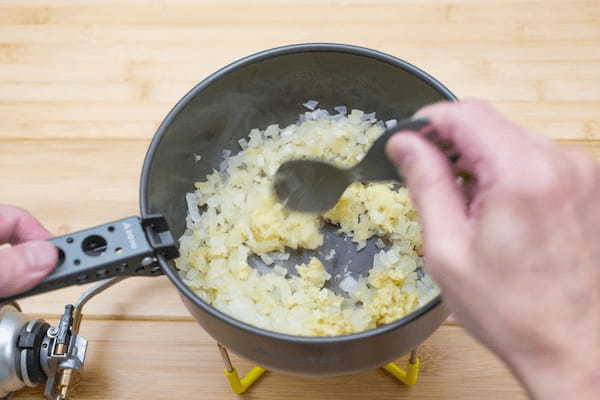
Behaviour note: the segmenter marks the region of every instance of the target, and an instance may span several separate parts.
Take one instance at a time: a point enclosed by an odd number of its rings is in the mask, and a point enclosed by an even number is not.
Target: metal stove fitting
[[[84,365],[87,346],[87,340],[78,334],[84,305],[94,296],[126,277],[117,277],[100,282],[86,291],[74,305],[67,305],[57,326],[52,326],[44,320],[30,318],[21,312],[19,306],[15,303],[0,304],[0,400],[7,400],[17,391],[27,386],[33,387],[44,383],[44,396],[49,400],[64,400],[68,398],[69,387],[74,373],[81,371]]]
[[[86,340],[72,331],[74,306],[68,305],[57,327],[52,327],[46,322],[39,319],[30,319],[18,309],[15,304],[0,305],[0,398],[4,399],[10,397],[12,393],[26,386],[34,387],[40,384],[45,384],[44,393],[47,399],[57,400],[66,398],[68,389],[62,382],[61,378],[66,372],[69,377],[72,371],[81,370],[85,361]]]

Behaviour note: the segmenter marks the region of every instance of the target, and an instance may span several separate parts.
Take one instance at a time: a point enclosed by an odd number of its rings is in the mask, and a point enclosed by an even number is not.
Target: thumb
[[[388,156],[400,169],[401,173],[405,178],[412,197],[415,202],[420,214],[423,227],[426,247],[431,250],[432,244],[439,244],[451,242],[463,230],[467,221],[466,208],[466,200],[456,181],[456,178],[449,162],[442,152],[424,138],[413,133],[403,133],[395,134],[389,141],[386,148]]]
[[[33,287],[47,275],[54,267],[57,261],[57,250],[51,243],[44,241],[31,241],[14,246],[0,249],[0,297],[8,297],[25,291]]]

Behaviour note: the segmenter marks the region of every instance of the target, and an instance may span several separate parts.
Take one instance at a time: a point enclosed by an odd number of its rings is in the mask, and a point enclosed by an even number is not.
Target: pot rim
[[[235,69],[270,58],[290,54],[308,52],[330,52],[347,53],[365,57],[369,57],[392,65],[414,75],[435,89],[449,100],[456,102],[457,98],[452,92],[436,79],[421,69],[405,61],[382,52],[367,48],[353,45],[333,43],[302,43],[282,46],[266,50],[247,56],[235,61],[213,73],[196,85],[183,97],[176,104],[166,116],[157,130],[151,142],[144,160],[140,181],[140,209],[142,217],[146,217],[150,213],[148,209],[148,179],[154,155],[168,128],[180,111],[185,108],[192,98],[212,83]],[[319,337],[309,336],[300,336],[281,333],[257,327],[238,320],[220,311],[214,307],[206,303],[191,290],[181,279],[175,268],[159,255],[159,263],[163,271],[177,288],[186,298],[212,316],[249,333],[268,337],[276,340],[317,345],[355,341],[374,336],[381,335],[394,330],[419,318],[431,310],[442,305],[442,299],[440,294],[415,311],[389,324],[365,331],[351,334]]]

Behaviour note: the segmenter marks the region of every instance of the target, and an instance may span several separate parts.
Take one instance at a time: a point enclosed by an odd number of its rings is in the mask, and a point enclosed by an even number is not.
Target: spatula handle
[[[418,131],[427,125],[430,122],[424,118],[418,118],[416,119],[407,119],[401,120],[393,127],[386,129],[382,135],[376,140],[360,163],[356,167],[356,174],[354,181],[383,181],[394,180],[404,182],[404,178],[398,175],[396,166],[392,164],[385,152],[385,148],[388,140],[395,134],[400,131]]]

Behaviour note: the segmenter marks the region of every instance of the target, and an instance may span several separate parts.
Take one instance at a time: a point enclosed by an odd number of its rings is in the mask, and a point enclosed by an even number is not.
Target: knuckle
[[[541,198],[546,199],[549,197],[558,196],[566,190],[569,180],[564,171],[564,167],[558,163],[543,158],[539,158],[531,161],[529,171],[514,171],[510,180],[507,181],[505,188],[508,192],[513,192],[516,196],[531,199]]]
[[[22,218],[27,218],[32,217],[30,213],[26,210],[20,207],[11,205],[2,205],[0,208],[0,220],[4,219],[5,220],[10,220]]]
[[[590,155],[577,151],[571,152],[571,176],[570,180],[573,184],[573,190],[581,190],[587,193],[591,189],[595,189],[600,181],[600,167],[595,159]]]
[[[498,119],[498,114],[488,102],[478,99],[467,99],[451,104],[446,109],[444,114],[440,116],[441,123],[449,129],[464,132],[465,130],[475,132],[473,125],[475,123],[484,123],[484,125],[489,125],[490,121],[494,121]]]
[[[0,208],[3,212],[8,213],[15,214],[19,214],[28,213],[26,210],[20,207],[12,205],[1,205]]]
[[[535,175],[535,179],[527,184],[526,187],[528,187],[527,193],[532,195],[535,197],[548,197],[558,195],[565,187],[565,180],[561,179],[561,173],[553,168],[547,168],[549,169],[537,171]]]
[[[491,104],[487,101],[479,98],[473,98],[470,97],[463,100],[461,100],[460,104],[464,107],[470,109],[487,110],[491,110],[492,108]]]
[[[517,196],[532,200],[547,200],[551,198],[555,204],[561,204],[570,201],[574,198],[596,193],[600,178],[600,165],[589,155],[574,149],[570,149],[565,152],[540,153],[531,156],[527,162],[510,174],[510,178],[506,179],[503,184],[503,189]]]
[[[576,155],[574,161],[577,167],[579,174],[585,177],[591,177],[595,178],[598,176],[599,168],[598,162],[591,156],[585,153],[581,153]]]
[[[480,115],[486,115],[491,113],[495,113],[495,111],[491,104],[485,100],[473,98],[468,98],[458,103],[457,109],[460,114],[461,115],[466,117],[479,114]]]

